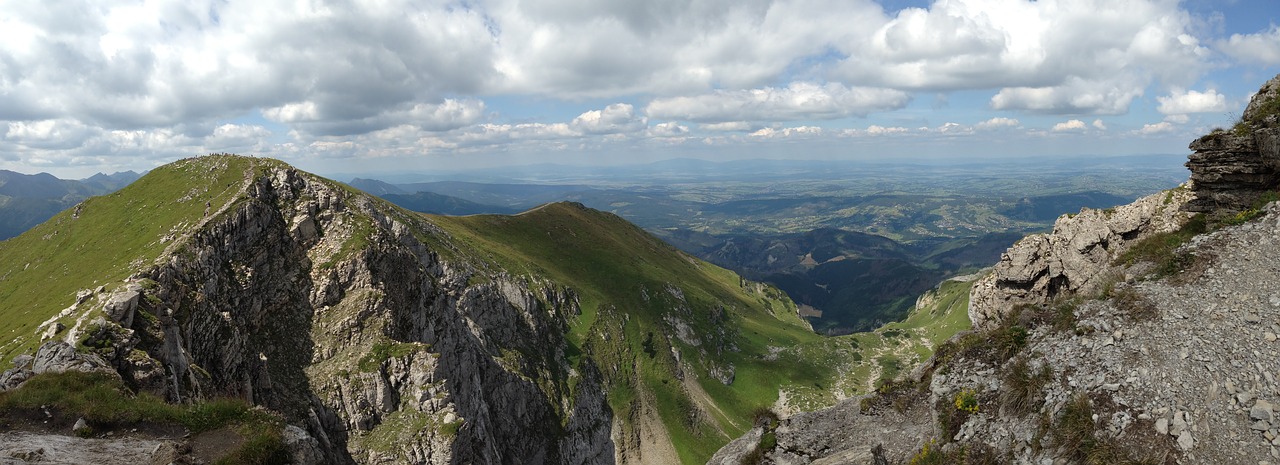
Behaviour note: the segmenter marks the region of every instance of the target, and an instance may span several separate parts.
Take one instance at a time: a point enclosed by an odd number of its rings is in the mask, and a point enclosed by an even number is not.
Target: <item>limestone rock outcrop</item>
[[[1280,74],[1266,83],[1250,101],[1239,123],[1231,130],[1216,130],[1192,142],[1189,148],[1194,151],[1185,165],[1191,170],[1191,179],[1196,198],[1187,204],[1186,209],[1193,212],[1238,211],[1251,207],[1262,194],[1280,187]]]
[[[46,341],[37,351],[34,356],[21,356],[14,359],[14,367],[7,370],[0,375],[0,392],[18,387],[23,382],[35,375],[46,373],[60,373],[70,371],[117,373],[109,362],[97,354],[80,352],[70,345],[60,341]]]
[[[1014,244],[1001,258],[988,275],[975,282],[970,293],[969,316],[975,328],[990,328],[1020,305],[1049,303],[1058,296],[1095,292],[1109,280],[1114,280],[1112,262],[1135,242],[1157,233],[1173,231],[1182,226],[1190,215],[1180,209],[1193,195],[1190,190],[1181,187],[1141,198],[1131,204],[1104,210],[1084,208],[1078,215],[1063,215],[1057,220],[1051,233],[1031,235]]]

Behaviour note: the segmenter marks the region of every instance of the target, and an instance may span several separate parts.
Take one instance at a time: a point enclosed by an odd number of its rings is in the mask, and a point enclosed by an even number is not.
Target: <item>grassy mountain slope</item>
[[[135,172],[122,172],[111,175],[99,174],[79,181],[59,179],[46,173],[28,175],[0,169],[0,240],[16,236],[34,226],[47,220],[59,212],[90,196],[103,194],[116,190],[138,178]]]
[[[335,182],[315,178],[352,202],[358,200],[391,217],[416,219],[399,223],[447,262],[479,270],[469,285],[484,286],[484,281],[509,276],[526,283],[552,282],[572,291],[583,313],[569,320],[562,350],[571,371],[581,372],[588,360],[602,373],[619,448],[648,454],[646,459],[701,463],[723,444],[747,431],[756,408],[814,409],[863,392],[927,356],[929,349],[958,329],[965,312],[953,283],[940,289],[948,306],[921,306],[902,327],[835,338],[815,335],[789,299],[777,288],[746,281],[734,273],[686,255],[617,216],[569,203],[551,204],[513,216],[446,217],[414,214]],[[65,211],[23,235],[0,243],[0,365],[39,346],[44,321],[75,327],[101,314],[99,299],[156,264],[181,256],[193,234],[223,228],[248,206],[264,208],[252,195],[263,176],[277,176],[289,167],[275,160],[213,155],[160,167],[122,191],[85,201],[79,212]],[[388,228],[352,209],[339,214],[350,229],[323,232],[333,245],[307,265],[315,276],[349,268],[351,260],[375,259]],[[362,299],[355,293],[324,318],[344,318],[344,304]],[[581,376],[564,380],[534,380],[578,389]],[[384,360],[398,356],[372,353],[349,360]],[[498,354],[519,366],[521,354]],[[348,368],[349,373],[371,373],[362,366]],[[652,455],[653,450],[669,450],[670,456]],[[330,339],[330,335],[314,334],[314,341]],[[81,293],[102,286],[109,292]],[[253,280],[253,276],[237,273],[237,279]]]
[[[78,216],[74,209],[64,211],[17,237],[0,242],[0,363],[6,362],[19,353],[32,351],[39,343],[36,327],[76,302],[78,292],[104,286],[113,287],[160,256],[172,239],[195,228],[206,218],[205,213],[217,211],[239,198],[247,177],[253,174],[254,166],[271,162],[238,157],[220,157],[201,164],[171,164],[157,169],[122,190],[103,196],[90,198],[82,202]],[[70,314],[55,319],[70,328],[75,322]]]
[[[839,337],[820,337],[811,332],[790,301],[774,288],[744,281],[736,274],[685,255],[614,215],[567,203],[555,203],[514,216],[432,217],[432,221],[466,244],[471,253],[508,270],[548,276],[579,291],[584,311],[569,338],[588,356],[595,357],[612,379],[610,402],[614,409],[625,413],[631,400],[654,396],[662,420],[684,462],[702,462],[728,434],[745,430],[754,409],[768,405],[788,409],[811,409],[873,389],[875,384],[928,357],[933,347],[967,327],[968,282],[947,281],[910,314],[910,319],[884,330]],[[736,374],[730,385],[715,379],[714,372],[732,365]],[[616,323],[619,312],[627,316],[620,335]],[[687,325],[691,337],[685,339],[679,327]],[[672,355],[673,350],[682,354],[678,363]]]
[[[797,315],[794,305],[775,289],[744,281],[733,273],[685,255],[616,216],[568,203],[551,204],[514,216],[435,217],[431,220],[462,241],[475,256],[515,273],[547,276],[578,291],[583,312],[571,331],[570,340],[584,356],[595,357],[612,383],[609,400],[616,412],[629,412],[635,399],[651,399],[683,462],[697,462],[709,457],[720,444],[749,427],[752,409],[773,404],[780,388],[788,387],[822,404],[833,398],[827,390],[811,387],[831,384],[833,371],[826,365],[838,360],[802,358],[786,350],[769,360],[770,347],[787,348],[820,340]],[[732,385],[725,385],[711,373],[733,371]]]

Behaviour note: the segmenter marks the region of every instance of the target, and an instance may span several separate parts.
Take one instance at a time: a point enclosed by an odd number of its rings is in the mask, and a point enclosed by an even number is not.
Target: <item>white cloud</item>
[[[265,145],[265,140],[272,135],[270,130],[258,125],[223,124],[217,127],[209,137],[205,138],[202,144],[210,152],[239,152],[247,149],[257,151]]]
[[[647,130],[649,135],[655,137],[677,137],[686,135],[690,132],[689,127],[673,122],[665,122],[656,124]]]
[[[976,124],[974,129],[983,130],[994,130],[1004,128],[1017,128],[1020,124],[1019,120],[1010,118],[1000,117],[994,117],[987,120]]]
[[[1158,101],[1157,112],[1168,115],[1184,115],[1189,113],[1222,112],[1227,110],[1225,96],[1212,89],[1202,93],[1194,90],[1184,92],[1180,89],[1174,89],[1169,96],[1156,97]]]
[[[1100,119],[1095,119],[1091,124],[1092,127],[1099,130],[1103,130],[1103,131],[1107,130],[1107,127],[1104,122]]]
[[[903,89],[941,90],[1003,88],[991,104],[997,109],[1013,109],[1056,114],[1121,114],[1153,79],[1171,83],[1189,83],[1206,70],[1209,52],[1191,33],[1195,20],[1174,2],[1154,0],[1117,2],[990,0],[935,1],[928,10],[907,7],[868,36],[854,36],[836,46],[846,55],[833,72],[849,82]]]
[[[644,112],[651,117],[713,123],[751,121],[785,121],[805,119],[829,119],[853,116],[864,116],[872,112],[903,108],[910,99],[906,93],[896,90],[877,88],[850,88],[834,83],[823,85],[805,82],[796,82],[785,88],[766,87],[759,89],[732,91],[718,91],[693,97],[660,98],[651,101]]]
[[[582,113],[572,121],[571,126],[577,130],[587,134],[610,134],[631,133],[641,131],[647,128],[647,118],[636,115],[632,105],[623,103],[609,105],[604,110],[593,110]]]
[[[700,124],[699,128],[706,131],[725,132],[753,132],[760,129],[759,125],[744,121],[729,121],[731,122],[709,123]]]
[[[766,139],[778,139],[804,137],[814,137],[823,135],[824,132],[822,128],[813,126],[800,126],[774,129],[776,128],[762,128],[750,134],[750,137]]]
[[[902,127],[884,127],[877,125],[869,125],[865,132],[870,135],[882,135],[901,134],[909,132],[909,129]]]
[[[1272,24],[1268,30],[1250,34],[1232,34],[1227,40],[1220,40],[1215,43],[1216,48],[1225,54],[1244,64],[1260,66],[1272,66],[1280,64],[1280,26]]]
[[[0,139],[21,146],[29,148],[49,150],[78,148],[91,138],[98,135],[101,131],[89,127],[75,120],[59,119],[60,120],[17,121],[8,123],[6,131]]]
[[[998,110],[1024,110],[1037,113],[1056,114],[1099,114],[1116,115],[1126,113],[1133,100],[1142,94],[1145,86],[1143,82],[1089,81],[1077,78],[1071,78],[1061,85],[1050,87],[1022,87],[1001,89],[991,100],[991,108]]]
[[[665,137],[695,132],[750,133],[769,128],[904,109],[913,94],[975,89],[989,96],[992,109],[1061,115],[1124,115],[1149,88],[1189,88],[1215,64],[1203,42],[1245,64],[1280,64],[1280,28],[1216,40],[1201,35],[1202,22],[1171,0],[1088,1],[938,0],[923,8],[890,9],[870,0],[674,0],[590,2],[567,0],[479,0],[468,2],[286,2],[227,0],[92,3],[78,2],[0,2],[0,129],[6,132],[0,151],[68,163],[114,156],[151,160],[208,147],[242,147],[303,157],[310,151],[333,157],[527,143]],[[560,102],[616,102],[562,122],[492,124],[544,119]],[[968,127],[943,125],[928,131],[947,133],[1020,127],[1016,119],[994,118]],[[264,127],[226,124],[258,113],[271,122]],[[522,101],[549,102],[537,111],[509,111]]]
[[[1184,124],[1190,121],[1190,117],[1185,114],[1172,114],[1165,116],[1164,121],[1176,124]]]
[[[1056,132],[1079,131],[1084,130],[1086,127],[1083,121],[1077,119],[1073,119],[1064,122],[1058,123],[1053,126],[1052,130]]]
[[[1146,124],[1138,131],[1142,134],[1147,135],[1171,132],[1173,128],[1172,124],[1168,122],[1158,122],[1160,123]]]

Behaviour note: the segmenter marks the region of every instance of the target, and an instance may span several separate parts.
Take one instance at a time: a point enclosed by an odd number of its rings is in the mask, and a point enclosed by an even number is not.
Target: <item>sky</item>
[[[1280,6],[1273,0],[880,0],[654,0],[276,1],[266,0],[88,1],[6,0],[0,3],[0,169],[77,178],[100,172],[145,170],[185,157],[221,152],[273,157],[319,173],[406,173],[543,163],[611,165],[681,158],[728,160],[747,158],[880,160],[982,157],[1065,157],[1090,155],[1183,154],[1189,141],[1215,127],[1232,125],[1257,87],[1280,72]]]

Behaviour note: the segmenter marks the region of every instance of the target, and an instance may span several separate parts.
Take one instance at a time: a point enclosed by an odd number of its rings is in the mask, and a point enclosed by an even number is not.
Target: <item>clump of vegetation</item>
[[[968,444],[951,448],[939,447],[934,440],[924,445],[920,451],[907,463],[911,465],[999,465],[1005,463],[995,449],[988,445],[981,443]]]
[[[80,417],[99,428],[134,424],[144,422],[181,425],[191,432],[198,433],[233,426],[244,441],[240,449],[231,452],[217,463],[281,463],[288,460],[281,436],[283,421],[264,410],[254,409],[246,402],[236,399],[217,399],[185,406],[169,404],[148,393],[132,394],[118,377],[105,373],[68,372],[37,375],[17,389],[0,393],[0,419],[9,414],[47,408],[67,417]]]
[[[1128,249],[1115,260],[1114,265],[1130,265],[1140,262],[1149,262],[1155,265],[1151,275],[1157,279],[1175,274],[1183,270],[1193,262],[1196,257],[1186,252],[1179,252],[1178,248],[1192,238],[1208,231],[1209,226],[1204,215],[1196,215],[1177,231],[1155,234],[1138,242]]]
[[[956,409],[970,414],[977,413],[979,409],[979,402],[975,391],[971,389],[964,389],[955,395],[953,403]]]
[[[1253,201],[1250,207],[1231,216],[1225,218],[1219,219],[1218,224],[1224,226],[1230,226],[1242,224],[1249,222],[1257,218],[1263,214],[1265,206],[1270,203],[1275,201],[1280,200],[1280,194],[1275,191],[1267,191]]]
[[[1085,394],[1079,394],[1065,404],[1048,432],[1051,445],[1064,453],[1071,462],[1092,465],[1140,465],[1164,463],[1161,459],[1150,457],[1128,447],[1117,438],[1105,435],[1099,436],[1098,426],[1094,418],[1094,404]]]
[[[1010,364],[1003,378],[1003,388],[1000,394],[1000,401],[1004,409],[1018,416],[1026,415],[1038,409],[1044,402],[1042,390],[1045,385],[1052,377],[1052,370],[1048,364],[1041,365],[1040,370],[1034,370],[1026,358],[1019,358]]]
[[[945,398],[939,399],[935,405],[938,426],[944,441],[951,441],[959,432],[961,428],[973,414],[978,412],[981,402],[976,391],[969,389],[965,389],[956,394],[949,403]]]
[[[1250,126],[1264,124],[1267,118],[1274,115],[1280,115],[1280,98],[1273,98],[1254,108],[1256,109],[1248,120],[1242,118],[1236,125],[1234,129],[1237,131],[1243,130],[1247,132]]]
[[[1087,396],[1082,394],[1076,396],[1063,406],[1052,428],[1049,432],[1052,445],[1069,454],[1075,460],[1083,462],[1098,445],[1098,441],[1094,434],[1096,427],[1093,418],[1093,408]]]
[[[1112,293],[1111,299],[1116,308],[1120,310],[1133,320],[1138,321],[1148,321],[1154,319],[1159,315],[1159,311],[1156,305],[1139,292],[1132,286],[1122,286]]]
[[[861,411],[867,414],[874,414],[878,409],[889,407],[896,411],[901,413],[906,411],[922,397],[924,393],[925,383],[910,379],[900,380],[887,379],[880,383],[875,393],[863,398],[860,402]]]
[[[454,437],[462,426],[463,422],[462,420],[445,423],[440,427],[440,433],[447,437]]]
[[[755,409],[752,414],[754,425],[758,427],[762,427],[764,431],[756,447],[741,460],[742,465],[754,465],[763,463],[764,459],[764,454],[768,451],[774,449],[777,445],[776,429],[779,425],[779,418],[776,412],[767,407],[762,406]]]
[[[358,369],[363,372],[376,372],[387,359],[403,357],[412,354],[418,350],[418,346],[412,343],[379,342],[374,344],[371,350],[358,361]]]

